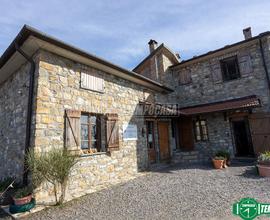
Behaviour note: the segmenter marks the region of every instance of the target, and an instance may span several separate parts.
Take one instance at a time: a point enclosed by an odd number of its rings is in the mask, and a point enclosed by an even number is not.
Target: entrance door
[[[194,150],[194,146],[193,131],[193,127],[192,118],[190,117],[181,117],[179,120],[179,127],[180,145],[180,149],[184,151],[190,151]]]
[[[255,114],[251,114],[249,117],[250,127],[253,144],[254,150],[257,155],[260,153],[262,153],[268,150],[269,152],[270,148],[270,114],[268,113],[259,113]]]
[[[167,122],[160,122],[162,121],[158,122],[158,131],[159,137],[160,155],[160,160],[166,160],[170,159],[170,153],[169,136],[169,123]]]
[[[148,154],[149,162],[151,163],[155,163],[156,161],[156,150],[155,146],[154,129],[154,121],[146,121],[147,133],[147,140]]]
[[[234,134],[234,139],[236,151],[236,156],[245,157],[253,157],[254,155],[253,147],[251,142],[251,138],[249,130],[248,121],[246,120],[239,120],[235,121],[232,121],[232,125]]]

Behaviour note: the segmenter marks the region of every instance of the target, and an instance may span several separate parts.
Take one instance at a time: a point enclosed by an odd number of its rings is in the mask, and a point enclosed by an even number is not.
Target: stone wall
[[[29,64],[25,64],[18,69],[7,81],[0,85],[0,152],[0,179],[7,177],[16,177],[18,182],[22,179],[23,171],[24,158],[25,138],[26,120],[27,110],[28,92],[29,84],[29,72],[30,66]]]
[[[239,47],[235,47],[204,58],[192,61],[189,63],[183,64],[174,68],[166,74],[166,85],[174,89],[175,91],[167,96],[165,95],[156,95],[157,102],[166,103],[178,103],[180,107],[185,107],[232,99],[252,95],[256,95],[261,99],[262,107],[252,110],[255,112],[270,112],[270,100],[269,91],[267,83],[265,71],[263,66],[259,42],[256,41]],[[228,149],[232,154],[234,153],[233,140],[229,120],[224,120],[223,114],[219,113],[215,113],[211,114],[205,114],[200,117],[207,119],[209,136],[209,141],[205,142],[195,142],[195,151],[199,152],[198,157],[198,161],[204,161],[210,158],[213,153],[219,149]],[[217,60],[237,54],[238,58],[245,56],[250,56],[252,72],[246,74],[242,74],[240,69],[241,78],[235,80],[224,82],[216,82],[213,78],[213,71],[212,67],[213,63],[217,63]],[[267,65],[270,71],[270,43],[269,36],[267,39],[263,39],[263,46]],[[191,74],[192,82],[187,84],[181,85],[179,82],[179,74],[188,70]]]
[[[136,68],[135,72],[140,74],[151,79],[162,83],[166,85],[167,85],[167,79],[166,74],[168,73],[168,69],[171,65],[176,64],[170,59],[171,54],[170,54],[166,51],[163,49],[161,49],[161,50],[157,52],[142,64],[137,68]]]
[[[137,174],[138,170],[143,170],[148,167],[148,154],[146,144],[146,137],[142,135],[142,128],[145,128],[144,120],[134,117],[134,111],[139,101],[145,99],[145,88],[138,85],[93,68],[68,60],[45,51],[41,51],[40,58],[37,96],[35,150],[40,151],[47,151],[52,148],[64,148],[64,135],[65,109],[70,109],[96,113],[117,113],[119,118],[120,138],[120,150],[114,152],[110,155],[104,154],[82,157],[72,172],[68,189],[68,197],[74,197],[96,189],[110,183],[117,182],[128,179]],[[104,93],[96,92],[80,88],[80,74],[82,71],[88,73],[94,73],[105,79],[105,88]],[[137,124],[138,132],[138,141],[123,141],[122,132],[122,127],[123,123],[133,123]],[[37,194],[39,201],[51,199],[52,193],[49,189]]]
[[[269,92],[266,79],[266,75],[262,63],[261,54],[258,40],[257,42],[238,48],[236,47],[218,54],[216,56],[212,55],[211,57],[178,66],[173,69],[172,74],[167,80],[175,91],[169,97],[169,101],[178,103],[182,107],[214,102],[247,96],[252,95],[256,95],[261,99],[262,107],[259,111],[270,111]],[[231,55],[237,55],[238,58],[244,55],[249,55],[251,59],[252,71],[248,74],[242,74],[240,69],[241,78],[225,82],[221,81],[216,83],[213,78],[213,72],[212,65],[214,61],[218,64],[217,60]],[[182,85],[179,84],[179,76],[180,72],[189,70],[191,74],[192,82],[188,84]],[[269,68],[270,70],[270,65],[269,44],[268,46],[264,40],[264,47],[268,61]]]

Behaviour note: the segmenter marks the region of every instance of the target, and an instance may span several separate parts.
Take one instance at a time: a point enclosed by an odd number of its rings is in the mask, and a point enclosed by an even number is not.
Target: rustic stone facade
[[[170,91],[161,85],[142,78],[133,73],[102,61],[95,68],[91,65],[82,64],[73,57],[68,59],[56,54],[57,46],[52,50],[39,49],[34,56],[36,66],[33,110],[31,146],[38,152],[47,152],[54,148],[63,149],[66,145],[66,114],[67,110],[105,115],[109,113],[117,113],[119,126],[119,149],[110,153],[106,151],[97,153],[78,156],[78,162],[72,169],[67,188],[67,200],[119,183],[126,181],[137,176],[139,171],[143,171],[149,167],[149,161],[145,120],[154,120],[154,128],[156,161],[161,163],[161,145],[168,142],[168,146],[172,162],[207,162],[218,149],[227,149],[233,156],[235,152],[234,142],[231,125],[231,115],[226,113],[236,113],[236,111],[216,112],[192,115],[191,120],[203,119],[207,122],[208,138],[204,141],[194,141],[194,149],[188,152],[183,152],[180,147],[178,126],[180,119],[184,115],[173,117],[158,115],[144,117],[137,117],[136,110],[141,101],[155,104],[170,103],[177,104],[181,108],[256,95],[261,101],[262,106],[244,111],[246,115],[259,112],[270,113],[270,97],[265,70],[262,61],[259,40],[251,40],[232,47],[222,49],[210,54],[181,63],[169,49],[162,45],[150,54],[134,71],[151,79],[159,82],[174,90],[169,94],[155,92],[144,85],[154,84],[163,90],[156,91]],[[26,117],[28,97],[30,64],[24,64],[6,81],[0,85],[0,147],[1,151],[0,160],[0,179],[10,175],[22,180],[25,142]],[[237,55],[241,78],[224,82],[221,73],[220,60]],[[97,76],[105,81],[101,91],[86,90],[81,84],[81,73]],[[48,202],[54,200],[54,194],[51,185],[45,184],[36,191],[36,197],[39,202]],[[137,128],[137,140],[123,140],[123,124],[135,124]],[[270,38],[268,35],[262,39],[267,69],[270,69]],[[169,121],[168,132],[169,137],[159,137],[158,121]],[[142,80],[141,85],[116,76],[107,72],[109,68],[127,77],[134,77],[133,81]],[[105,148],[105,128],[104,123],[101,127],[101,145]],[[97,59],[89,56],[87,62],[85,57],[79,58],[86,63],[94,63],[92,59]],[[103,71],[98,68],[103,65],[108,65],[108,69]],[[191,137],[194,138],[194,130],[190,129]],[[173,120],[178,125],[173,126]]]
[[[22,178],[24,159],[25,133],[26,125],[27,104],[28,96],[29,80],[29,76],[28,72],[31,65],[23,65],[5,82],[0,86],[0,147],[1,151],[0,158],[0,179],[9,176],[16,177],[19,182]]]
[[[140,100],[145,99],[145,88],[104,72],[57,56],[48,52],[42,51],[39,55],[39,72],[37,94],[36,125],[35,126],[36,133],[35,138],[35,149],[38,151],[47,151],[52,148],[64,148],[64,138],[65,110],[70,109],[93,113],[117,113],[119,118],[120,126],[120,150],[113,152],[109,155],[105,153],[83,157],[72,172],[68,189],[68,196],[75,196],[86,192],[92,191],[105,185],[126,180],[137,174],[138,170],[145,170],[148,166],[148,158],[146,146],[146,140],[140,131],[145,127],[143,119],[134,117],[134,112]],[[82,71],[88,73],[94,73],[100,75],[105,81],[105,89],[104,93],[96,92],[80,88],[80,75]],[[123,141],[122,132],[122,125],[125,123],[136,123],[138,130],[138,141]],[[54,194],[47,190],[37,195],[40,201],[47,199]]]
[[[159,51],[152,54],[154,55],[150,54],[149,58],[145,60],[142,64],[135,68],[134,71],[151,79],[160,82],[164,84],[167,84],[167,78],[168,68],[172,65],[177,63],[179,63],[175,61],[175,57],[173,60],[172,58],[173,54],[171,54],[168,50],[164,48],[159,48],[161,49],[156,49]]]
[[[204,58],[181,64],[170,69],[166,74],[166,85],[174,89],[174,92],[166,96],[162,95],[157,95],[157,101],[163,103],[178,103],[180,108],[220,101],[228,100],[252,95],[256,95],[261,100],[261,107],[253,109],[253,112],[270,112],[270,95],[260,49],[259,41],[256,42],[248,43],[235,48],[225,49],[215,54],[207,56]],[[229,118],[224,119],[224,113],[214,113],[210,114],[204,114],[200,116],[208,122],[209,141],[203,142],[195,142],[195,150],[199,153],[189,158],[199,161],[205,161],[210,159],[214,152],[220,149],[226,149],[234,156],[235,152],[232,134],[232,130]],[[224,82],[223,80],[216,81],[213,71],[213,65],[219,65],[219,60],[236,55],[241,62],[244,55],[250,57],[251,71],[245,73],[245,66],[239,63],[241,77],[238,79]],[[270,69],[270,50],[269,37],[262,39],[264,52],[268,69]],[[179,83],[180,74],[186,73],[190,73],[191,81],[185,84]],[[174,160],[176,162],[183,162],[183,155],[181,155],[176,150]],[[218,74],[222,74],[220,69]]]

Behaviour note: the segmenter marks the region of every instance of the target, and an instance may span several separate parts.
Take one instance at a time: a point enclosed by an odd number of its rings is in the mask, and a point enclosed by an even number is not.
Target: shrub
[[[25,197],[31,194],[32,192],[32,188],[30,187],[25,187],[21,188],[17,189],[17,190],[14,195],[14,199],[15,197],[16,199]]]
[[[215,155],[217,157],[223,157],[227,160],[230,160],[230,153],[228,151],[224,150],[219,150],[221,151],[217,151]]]
[[[220,156],[216,156],[215,155],[214,160],[225,160],[227,158]]]
[[[0,193],[6,190],[9,185],[14,181],[14,179],[10,177],[8,177],[6,178],[1,181],[0,182]]]
[[[41,154],[36,153],[32,150],[28,152],[27,159],[27,164],[31,172],[33,186],[36,188],[45,180],[53,184],[56,204],[62,204],[64,200],[65,196],[66,187],[68,178],[71,168],[75,165],[76,161],[76,157],[68,151],[61,149],[52,149],[51,151],[44,153],[39,153]],[[60,185],[61,193],[58,200],[58,188]]]
[[[270,163],[270,151],[266,151],[266,152],[260,154],[258,158],[258,162],[261,163],[259,162]]]

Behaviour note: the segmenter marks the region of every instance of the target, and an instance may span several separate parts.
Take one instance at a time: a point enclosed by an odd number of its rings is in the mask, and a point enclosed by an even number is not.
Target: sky
[[[243,40],[242,29],[250,26],[254,36],[262,32],[270,31],[270,0],[167,0],[90,0],[71,0],[67,1],[61,0],[29,0],[25,1],[17,0],[0,0],[0,54],[2,54],[18,33],[25,23],[39,30],[109,61],[131,70],[145,57],[149,54],[148,41],[153,38],[159,43],[164,43],[175,52],[179,53],[182,59],[187,59],[232,43]]]

